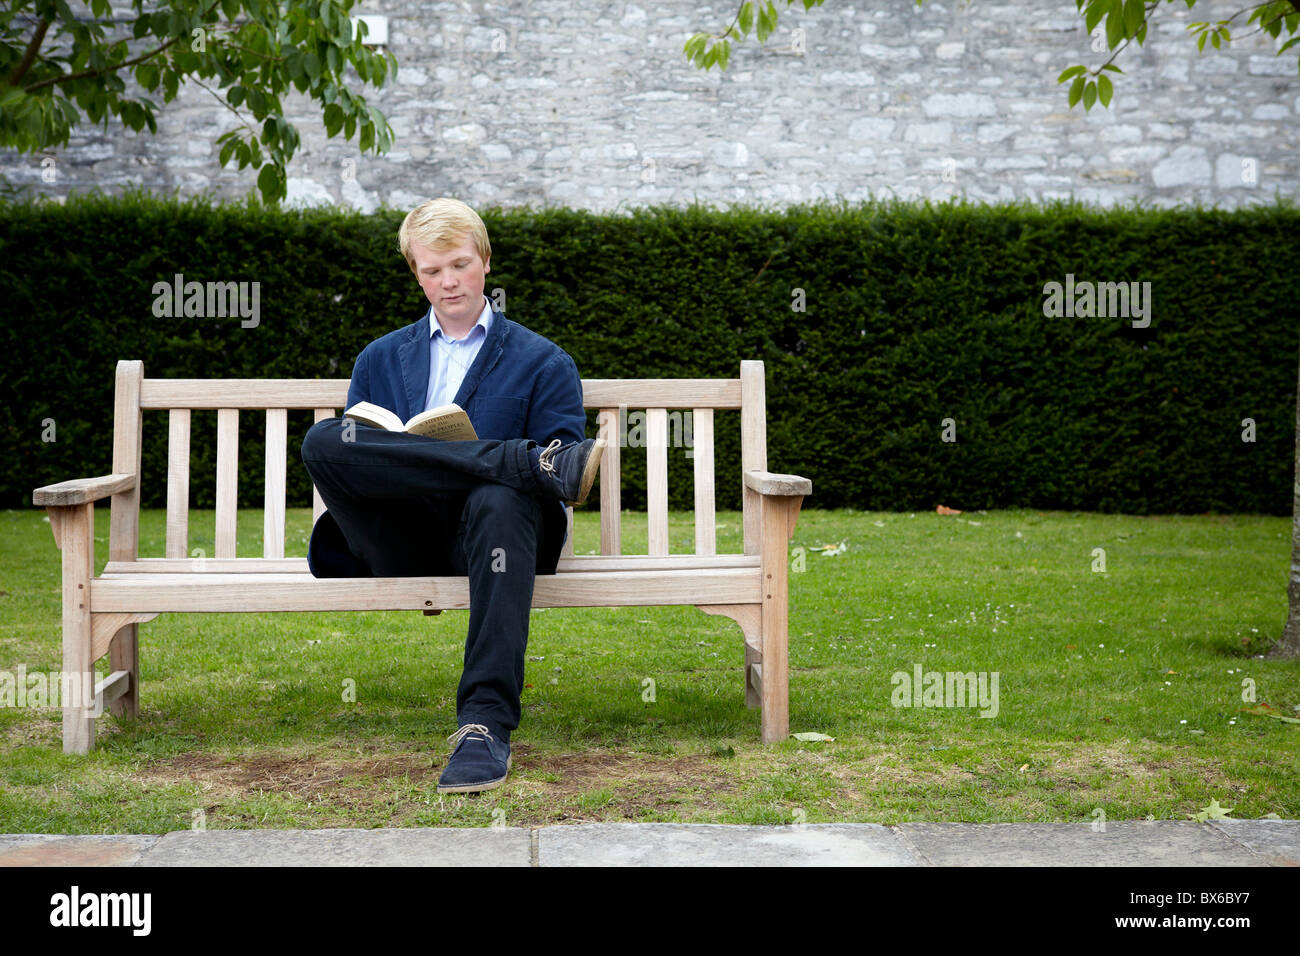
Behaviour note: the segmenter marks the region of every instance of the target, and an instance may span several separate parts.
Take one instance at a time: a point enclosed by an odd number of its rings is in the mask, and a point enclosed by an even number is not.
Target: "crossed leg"
[[[345,423],[334,418],[315,424],[304,439],[301,458],[354,555],[376,576],[468,575],[471,605],[463,671],[457,694],[458,724],[483,723],[505,742],[519,723],[529,617],[538,549],[543,533],[542,511],[526,451],[535,443],[524,439],[447,442]]]

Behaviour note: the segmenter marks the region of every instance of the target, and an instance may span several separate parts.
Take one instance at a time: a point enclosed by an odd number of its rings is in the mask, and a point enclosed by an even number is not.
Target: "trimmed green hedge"
[[[1291,509],[1300,273],[1276,264],[1278,251],[1300,247],[1300,212],[1289,204],[1233,210],[892,204],[758,210],[656,209],[611,216],[568,210],[482,210],[495,249],[486,290],[505,289],[507,315],[564,346],[588,378],[736,376],[741,358],[766,362],[769,468],[813,479],[811,506],[881,509],[1032,507],[1152,513],[1222,511],[1288,513]],[[39,484],[110,472],[113,369],[118,358],[143,359],[147,377],[345,377],[367,341],[418,318],[428,306],[396,247],[402,212],[284,211],[133,196],[0,205],[4,378],[0,504],[22,507]],[[243,329],[239,318],[158,318],[152,287],[179,272],[189,281],[260,281],[260,324]],[[1128,318],[1046,317],[1044,284],[1075,281],[1151,283],[1151,325],[1136,329]],[[214,494],[215,412],[194,413],[191,503],[210,508]],[[718,414],[718,507],[739,507],[738,413]],[[259,507],[262,489],[261,415],[241,415],[240,504]],[[146,412],[145,504],[164,504],[166,420]],[[307,505],[310,489],[296,449],[312,415],[291,412],[290,504]],[[691,507],[691,462],[680,447],[670,451],[670,504]],[[625,452],[624,508],[644,507],[644,455]],[[1245,418],[1255,420],[1256,442],[1241,440]],[[53,418],[57,441],[42,441],[43,420]],[[957,441],[943,442],[944,419],[952,419]]]

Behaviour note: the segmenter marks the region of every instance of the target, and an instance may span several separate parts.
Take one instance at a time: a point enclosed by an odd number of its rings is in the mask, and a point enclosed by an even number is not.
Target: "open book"
[[[404,432],[445,440],[474,440],[478,437],[466,412],[454,403],[421,412],[404,423],[395,413],[369,402],[361,402],[345,410],[344,416],[358,422],[391,431]]]

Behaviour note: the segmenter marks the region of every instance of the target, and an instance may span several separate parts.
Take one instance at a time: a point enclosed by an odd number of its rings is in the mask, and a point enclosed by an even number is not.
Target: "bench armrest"
[[[744,484],[751,490],[763,495],[794,496],[806,496],[811,494],[811,479],[795,475],[773,473],[759,470],[744,471]]]
[[[111,474],[92,478],[74,479],[34,489],[31,503],[35,506],[60,506],[81,505],[132,489],[136,483],[136,476],[132,474]]]

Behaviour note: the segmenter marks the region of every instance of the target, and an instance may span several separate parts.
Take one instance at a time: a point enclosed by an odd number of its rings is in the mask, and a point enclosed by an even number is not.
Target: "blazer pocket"
[[[504,396],[475,396],[470,402],[466,411],[480,439],[506,439],[523,437],[523,429],[527,403],[527,399]]]

